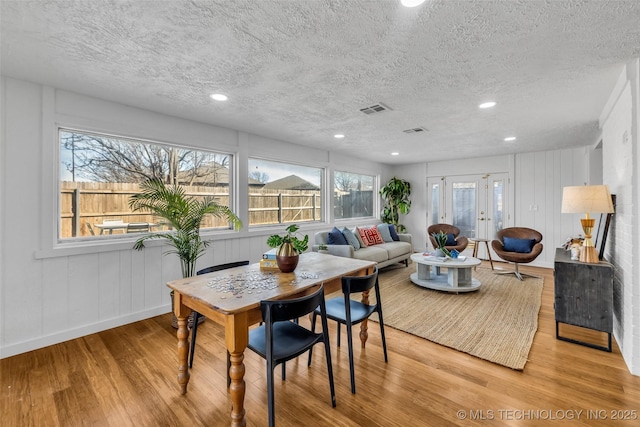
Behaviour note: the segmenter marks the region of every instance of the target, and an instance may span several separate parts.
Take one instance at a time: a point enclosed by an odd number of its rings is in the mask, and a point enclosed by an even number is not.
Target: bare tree
[[[335,189],[339,191],[346,192],[355,189],[356,184],[357,180],[356,175],[350,173],[337,171],[334,175]]]
[[[269,180],[269,176],[267,173],[258,171],[253,171],[249,173],[249,178],[250,178],[262,183],[267,183]]]
[[[221,182],[228,183],[228,172],[229,160],[228,156],[177,148],[156,144],[133,141],[100,135],[62,131],[61,136],[62,148],[68,152],[62,156],[62,162],[71,174],[73,180],[85,180],[99,182],[140,182],[152,179],[157,179],[168,184],[199,185],[214,185]]]

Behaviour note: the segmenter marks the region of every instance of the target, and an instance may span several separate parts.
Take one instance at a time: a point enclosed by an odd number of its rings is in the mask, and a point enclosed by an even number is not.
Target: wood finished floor
[[[630,374],[615,343],[610,353],[556,340],[553,307],[553,271],[548,269],[522,267],[522,271],[544,276],[544,287],[538,330],[524,371],[514,371],[387,327],[388,364],[384,363],[377,324],[371,322],[366,350],[355,347],[357,395],[350,394],[348,358],[345,342],[342,348],[336,348],[335,325],[330,326],[338,407],[331,408],[323,352],[315,351],[311,368],[307,368],[306,359],[287,363],[287,380],[282,382],[276,369],[276,421],[279,426],[533,426],[549,425],[635,426],[640,424],[640,378]],[[208,320],[199,327],[196,358],[187,395],[181,396],[177,382],[176,337],[168,315],[157,317],[5,359],[0,360],[2,390],[0,408],[1,426],[229,426],[230,401],[225,382],[225,352],[221,327]],[[256,354],[246,351],[246,407],[247,426],[267,425],[265,363]],[[578,338],[604,341],[603,336],[574,328],[563,330],[563,334]],[[380,276],[407,275],[416,268],[410,264],[408,268],[396,268],[382,272]]]

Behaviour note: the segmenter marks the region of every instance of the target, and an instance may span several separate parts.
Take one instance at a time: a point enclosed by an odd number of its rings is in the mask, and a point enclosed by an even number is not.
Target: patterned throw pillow
[[[361,248],[364,248],[368,246],[366,242],[361,237],[357,229],[357,227],[354,227],[351,231],[357,239],[359,243]]]
[[[376,226],[366,228],[362,228],[358,227],[356,228],[362,240],[366,242],[368,246],[385,243],[384,242]]]
[[[388,224],[384,223],[377,225],[377,228],[384,242],[392,242],[393,240],[391,236]]]
[[[342,233],[348,243],[349,244],[354,247],[354,250],[359,250],[361,246],[359,241],[358,239],[351,230],[345,227],[342,229]]]

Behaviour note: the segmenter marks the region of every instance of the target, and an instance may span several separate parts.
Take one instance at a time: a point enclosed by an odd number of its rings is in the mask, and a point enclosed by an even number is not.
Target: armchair
[[[459,236],[460,232],[459,228],[453,225],[441,223],[430,225],[427,230],[430,241],[434,249],[436,249],[437,245],[432,235],[433,233],[437,233],[441,231],[447,234],[452,234],[455,240],[455,245],[446,245],[445,247],[450,251],[454,249],[461,253],[467,247],[468,243],[468,238],[465,236]]]
[[[492,241],[492,248],[499,257],[506,261],[514,263],[514,271],[502,272],[496,274],[514,274],[519,280],[523,280],[523,275],[531,277],[539,277],[530,274],[520,273],[518,267],[519,263],[529,263],[535,260],[541,254],[543,247],[541,241],[543,237],[542,234],[535,230],[523,227],[511,227],[497,231],[497,239]]]

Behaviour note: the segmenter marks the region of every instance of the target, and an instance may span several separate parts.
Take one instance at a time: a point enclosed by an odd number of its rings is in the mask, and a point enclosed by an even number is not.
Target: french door
[[[490,173],[482,175],[462,175],[428,178],[428,224],[445,223],[454,225],[461,229],[461,234],[470,238],[478,238],[491,240],[495,238],[496,232],[506,226],[509,216],[507,199],[509,182],[507,173]],[[484,250],[484,245],[480,245],[480,250]]]

